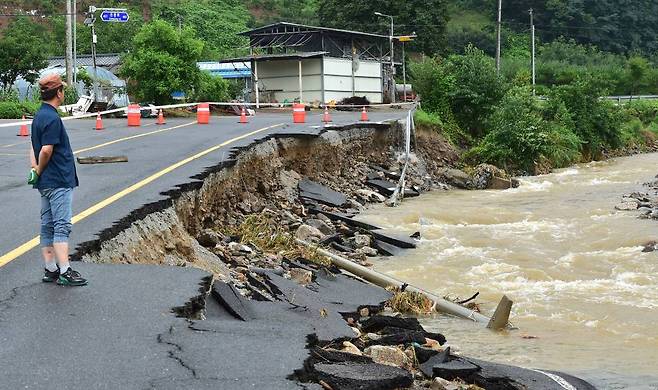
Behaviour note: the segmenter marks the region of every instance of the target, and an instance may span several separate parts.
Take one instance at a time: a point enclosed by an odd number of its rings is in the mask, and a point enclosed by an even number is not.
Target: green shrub
[[[414,118],[416,126],[421,130],[435,131],[439,132],[452,144],[458,146],[463,147],[471,143],[472,139],[454,124],[446,124],[438,114],[424,111],[425,110],[416,110]]]
[[[230,87],[228,82],[222,78],[217,76],[213,76],[207,72],[201,72],[199,86],[195,92],[194,96],[194,100],[204,102],[225,102],[229,100],[229,89]]]
[[[485,132],[484,123],[505,94],[507,86],[503,78],[497,75],[494,60],[482,51],[472,46],[468,46],[464,55],[453,55],[448,58],[445,65],[445,71],[455,79],[447,93],[452,111],[459,126],[475,138],[481,137]]]
[[[657,119],[658,115],[658,101],[652,100],[633,100],[627,105],[623,107],[626,114],[632,117],[637,118],[645,125],[649,125]]]
[[[19,119],[26,113],[22,107],[20,103],[9,101],[0,101],[0,119]]]
[[[598,97],[606,95],[606,90],[602,86],[601,80],[588,76],[578,78],[574,83],[552,88],[549,94],[549,100],[555,100],[564,104],[574,124],[574,132],[583,141],[583,153],[592,158],[597,158],[604,150],[621,146],[622,141],[620,135],[623,116],[621,109],[609,101],[601,101]]]
[[[532,95],[528,88],[514,87],[507,93],[488,121],[490,128],[488,133],[480,143],[467,154],[467,158],[475,159],[479,162],[488,162],[507,169],[521,169],[527,172],[533,172],[537,164],[544,159],[548,160],[553,167],[561,167],[578,160],[580,156],[580,140],[565,124],[558,121],[547,121],[542,115],[542,110],[538,102]]]

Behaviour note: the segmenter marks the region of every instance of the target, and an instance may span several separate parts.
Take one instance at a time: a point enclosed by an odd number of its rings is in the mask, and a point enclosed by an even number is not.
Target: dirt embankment
[[[280,224],[282,215],[288,220],[282,221],[293,234],[307,215],[307,210],[299,200],[298,181],[306,178],[347,195],[346,210],[355,214],[370,201],[379,201],[383,198],[374,194],[364,183],[374,167],[390,171],[400,171],[404,132],[399,123],[381,125],[356,125],[324,132],[319,136],[300,136],[270,137],[246,148],[234,150],[229,160],[196,177],[194,181],[170,193],[171,199],[142,207],[100,234],[100,239],[82,245],[75,256],[89,262],[130,264],[135,263],[198,267],[231,279],[232,255],[240,254],[240,265],[272,266],[277,265],[251,253],[241,253],[235,246],[228,248],[233,240],[229,235],[241,226],[249,215],[270,212]],[[437,133],[422,132],[417,134],[408,183],[421,191],[436,187],[444,167],[456,163],[458,153]],[[332,231],[342,227],[326,221]]]

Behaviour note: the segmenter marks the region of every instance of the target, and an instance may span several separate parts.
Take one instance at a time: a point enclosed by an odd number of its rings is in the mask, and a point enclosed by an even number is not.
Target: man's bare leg
[[[60,272],[64,273],[69,267],[69,244],[66,242],[57,242],[53,244],[54,248],[54,254],[57,260],[58,265],[59,263]]]

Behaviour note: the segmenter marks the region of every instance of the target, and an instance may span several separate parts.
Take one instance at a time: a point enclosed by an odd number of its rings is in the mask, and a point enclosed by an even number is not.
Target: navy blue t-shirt
[[[57,112],[56,108],[46,103],[42,103],[41,107],[34,117],[31,127],[31,138],[33,150],[38,164],[39,154],[43,145],[53,145],[53,153],[49,162],[40,177],[34,188],[41,189],[66,188],[73,188],[79,185],[76,171],[74,157],[64,125]]]

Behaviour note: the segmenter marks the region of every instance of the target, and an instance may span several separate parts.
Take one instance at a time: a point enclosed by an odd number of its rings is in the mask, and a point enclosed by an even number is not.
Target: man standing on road
[[[45,272],[43,282],[56,282],[60,285],[71,286],[87,285],[87,281],[71,268],[69,262],[69,247],[68,243],[72,225],[72,201],[73,189],[79,185],[78,181],[73,154],[65,128],[58,114],[58,108],[64,101],[64,83],[58,74],[49,74],[38,80],[43,103],[34,117],[31,128],[31,169],[28,184],[39,190],[41,197],[41,229],[40,238],[42,253],[45,263]]]

